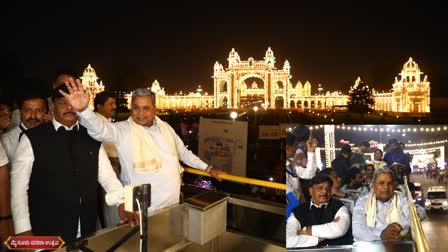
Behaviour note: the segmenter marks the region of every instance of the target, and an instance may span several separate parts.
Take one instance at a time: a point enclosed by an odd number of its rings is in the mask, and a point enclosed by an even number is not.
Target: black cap
[[[391,138],[388,142],[388,144],[391,144],[389,145],[394,144],[399,144],[398,140],[394,138],[392,140]]]
[[[342,153],[346,152],[351,153],[352,151],[351,146],[348,144],[344,144],[343,146],[342,144],[341,151]]]
[[[360,146],[365,146],[369,148],[370,147],[370,143],[367,141],[362,141],[360,144]]]
[[[297,142],[303,141],[308,139],[310,135],[310,130],[307,126],[303,125],[297,125],[291,130],[293,131],[288,132],[286,136],[286,144],[291,145],[292,145]]]

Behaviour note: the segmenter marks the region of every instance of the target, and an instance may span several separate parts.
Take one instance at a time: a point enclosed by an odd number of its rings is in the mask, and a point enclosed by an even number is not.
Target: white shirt
[[[181,180],[179,168],[179,160],[192,167],[204,170],[209,166],[186,148],[182,141],[170,126],[169,131],[173,136],[177,150],[177,154],[172,148],[171,145],[161,132],[159,126],[154,123],[151,127],[143,127],[157,145],[162,163],[161,169],[152,173],[138,174],[134,173],[132,147],[129,123],[127,120],[114,123],[105,122],[98,118],[89,108],[77,114],[80,116],[80,123],[87,128],[90,136],[99,141],[107,141],[113,143],[118,151],[121,168],[121,180],[124,185],[139,183],[151,183],[151,205],[148,211],[153,211],[179,202]]]
[[[362,186],[357,189],[349,189],[347,188],[347,184],[344,185],[344,186],[340,188],[340,191],[347,195],[349,199],[356,203],[357,199],[369,193],[370,192],[368,188],[366,186]]]
[[[14,128],[18,126],[21,122],[20,113],[20,109],[17,108],[13,110],[11,114],[11,122],[7,129],[9,131]]]
[[[29,139],[26,135],[23,135],[18,145],[15,157],[12,164],[11,179],[11,205],[13,218],[13,222],[16,234],[30,230],[32,230],[29,214],[28,195],[28,190],[34,159],[34,154],[32,146]],[[102,145],[99,150],[98,165],[98,180],[106,192],[106,201],[108,205],[117,205],[124,202],[124,192],[123,187],[117,178],[112,168],[108,157]],[[57,130],[61,124],[53,119],[53,125]],[[71,130],[74,127],[78,127],[77,124],[69,128],[64,126],[67,130]]]
[[[309,179],[313,178],[316,174],[318,169],[316,161],[315,153],[313,152],[307,152],[306,163],[306,167],[304,167],[298,163],[294,164],[293,165],[296,171],[297,176],[300,178],[305,179]],[[299,154],[303,154],[303,151],[299,149],[298,148],[295,155]]]
[[[387,223],[386,218],[388,210],[391,206],[391,199],[387,202],[381,202],[380,200],[376,200],[377,213],[376,216],[376,224],[374,228],[367,226],[365,207],[368,198],[370,194],[367,194],[357,200],[356,204],[353,211],[353,221],[352,226],[354,239],[357,241],[372,241],[381,240],[381,232],[391,223]],[[403,212],[404,216],[398,223],[403,227],[403,230],[407,230],[410,226],[410,219],[408,205],[407,200],[404,196],[400,196],[401,198],[401,208]]]
[[[318,238],[334,239],[345,235],[351,225],[351,221],[349,211],[346,206],[342,206],[335,214],[335,218],[340,217],[339,221],[335,222],[333,221],[328,223],[317,225],[312,225],[312,235],[297,235],[297,231],[300,229],[306,228],[301,226],[300,222],[295,218],[294,214],[293,212],[287,221],[286,236],[286,248],[304,247],[308,247],[315,246],[319,244]],[[311,205],[315,205],[317,207],[321,207],[327,204],[324,204],[317,206],[311,202]]]
[[[5,165],[9,163],[7,162],[9,162],[5,151],[4,150],[3,146],[0,142],[0,166],[4,166]]]
[[[116,149],[114,144],[107,142],[103,142],[103,145],[108,156],[109,157],[114,157],[114,158],[118,157],[118,154],[117,149]],[[97,112],[94,113],[101,119],[106,122],[112,122],[110,121],[112,120],[108,119],[99,113]]]
[[[19,138],[20,134],[22,131],[19,126],[16,126],[6,133],[1,136],[1,141],[3,145],[9,160],[11,160],[12,161],[19,142]],[[22,127],[26,130],[27,128],[21,122]]]
[[[286,194],[292,192],[298,201],[302,193],[300,180],[299,179],[297,175],[293,173],[292,169],[294,169],[294,167],[291,163],[287,158],[286,163]]]

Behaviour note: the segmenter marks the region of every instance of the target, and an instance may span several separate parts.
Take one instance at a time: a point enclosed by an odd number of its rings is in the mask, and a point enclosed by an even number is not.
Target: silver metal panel
[[[177,204],[170,207],[162,209],[153,214],[149,217],[148,228],[148,251],[227,251],[231,252],[242,251],[263,251],[270,252],[285,251],[284,245],[277,244],[238,233],[226,231],[214,239],[201,245],[187,240],[189,225],[191,225],[185,215],[185,204]],[[109,248],[117,241],[125,235],[131,229],[129,225],[125,225],[101,230],[80,242],[86,242],[85,247],[95,251],[104,251]],[[135,234],[119,248],[115,251],[139,251],[140,244],[139,235]],[[243,205],[250,208],[251,207],[269,212],[277,212],[280,210],[267,206],[263,207],[262,204],[257,203],[253,205],[245,201],[236,200],[232,203],[239,205]],[[56,251],[67,251],[65,248]]]
[[[185,208],[184,215],[184,224],[187,223],[189,227],[184,229],[188,231],[186,235],[190,241],[201,244],[204,244],[211,240],[215,238],[226,231],[227,221],[227,201],[222,201],[222,202],[210,208],[206,208],[205,211],[195,208],[194,208],[189,205],[184,204]]]
[[[149,217],[148,228],[148,251],[162,251],[175,245],[184,240],[182,232],[182,206],[176,204],[171,207],[165,208],[153,215]],[[126,234],[132,228],[128,225],[125,225],[114,228],[102,230],[96,234],[86,239],[87,243],[86,247],[94,251],[104,251]],[[138,233],[133,236],[115,251],[120,252],[139,251],[140,245],[139,235]],[[63,248],[56,251],[67,251]]]
[[[196,244],[192,243],[184,249],[179,251],[188,252],[244,252],[250,251],[265,252],[284,252],[285,248],[280,245],[269,243],[265,241],[244,235],[227,231],[221,235],[217,238],[203,245]]]
[[[260,203],[252,201],[230,197],[228,202],[231,204],[237,205],[241,206],[255,209],[273,213],[281,215],[285,215],[286,213],[285,212],[286,210],[284,206],[280,207],[281,206],[269,205]]]

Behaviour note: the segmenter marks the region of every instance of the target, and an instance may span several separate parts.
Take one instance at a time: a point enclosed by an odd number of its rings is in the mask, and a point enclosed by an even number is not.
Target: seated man
[[[366,158],[364,155],[367,151],[370,146],[370,143],[366,141],[363,141],[359,146],[358,150],[353,151],[352,156],[352,162],[355,167],[363,169],[366,164]]]
[[[407,200],[398,193],[394,192],[396,185],[395,174],[389,168],[378,168],[373,175],[372,189],[370,193],[358,199],[355,206],[353,214],[353,235],[356,241],[394,240],[401,240],[402,234],[404,234],[409,230],[410,222],[409,210]]]
[[[319,174],[325,175],[329,176],[332,180],[333,181],[333,185],[331,189],[332,193],[331,196],[336,199],[340,201],[349,209],[350,213],[351,214],[352,214],[354,206],[354,200],[350,199],[346,193],[341,191],[341,187],[342,179],[338,177],[337,176],[335,172],[332,168],[324,168]]]
[[[311,186],[309,190],[311,195],[311,202],[301,205],[293,210],[293,212],[287,221],[287,237],[286,244],[287,248],[302,247],[333,245],[341,245],[352,244],[353,240],[352,234],[350,228],[351,221],[349,211],[340,201],[331,198],[331,188],[333,183],[330,177],[323,174],[319,174],[310,180]]]
[[[372,180],[373,178],[373,174],[376,168],[375,167],[373,164],[367,164],[365,167],[364,184],[367,188],[371,189]]]
[[[353,200],[356,204],[356,200],[361,197],[367,194],[368,194],[369,190],[366,186],[363,185],[364,181],[364,177],[362,173],[361,169],[355,167],[351,167],[348,173],[348,183],[345,185],[340,189],[343,193],[347,195],[349,199]]]
[[[347,182],[347,175],[348,171],[353,164],[351,158],[352,154],[352,150],[350,145],[348,144],[344,144],[341,148],[340,152],[336,158],[332,161],[331,166],[333,168],[339,178],[340,177],[342,180],[342,185],[345,185]]]
[[[347,197],[346,193],[341,191],[341,187],[342,179],[336,175],[336,172],[331,168],[326,168],[321,171],[320,172],[319,174],[327,175],[328,176],[332,179],[333,185],[331,189],[331,193],[332,197],[343,198],[347,198]]]

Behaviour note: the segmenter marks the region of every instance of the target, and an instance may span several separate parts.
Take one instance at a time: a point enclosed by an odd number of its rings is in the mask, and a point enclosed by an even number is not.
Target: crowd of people
[[[156,107],[156,99],[154,93],[146,89],[135,89],[132,95],[131,115],[126,121],[112,122],[116,104],[113,94],[104,92],[97,94],[94,101],[94,112],[89,107],[90,94],[70,72],[61,72],[56,75],[50,97],[39,92],[30,92],[24,91],[17,104],[17,108],[0,100],[0,121],[1,133],[0,156],[0,239],[2,243],[9,235],[61,236],[65,243],[69,243],[78,237],[85,236],[99,229],[128,221],[132,225],[139,223],[139,215],[124,211],[124,186],[137,183],[151,183],[151,212],[179,202],[182,169],[180,161],[192,167],[205,171],[218,180],[222,171],[204,162],[186,148],[182,141],[170,126],[155,115]]]
[[[405,145],[391,138],[383,150],[377,148],[372,150],[369,143],[365,141],[360,143],[358,150],[353,150],[349,144],[343,144],[337,156],[331,163],[331,167],[320,170],[316,165],[321,161],[316,159],[316,150],[317,142],[308,127],[304,125],[298,125],[286,134],[286,151],[287,209],[286,213],[287,223],[286,248],[308,247],[334,245],[350,245],[358,241],[369,241],[410,239],[410,221],[408,201],[405,196],[404,177],[411,175],[410,156],[403,151]],[[425,219],[425,211],[421,206],[416,205],[418,214],[421,219]],[[373,160],[368,159],[367,152],[373,153]],[[408,186],[412,191],[412,182],[408,182]]]

